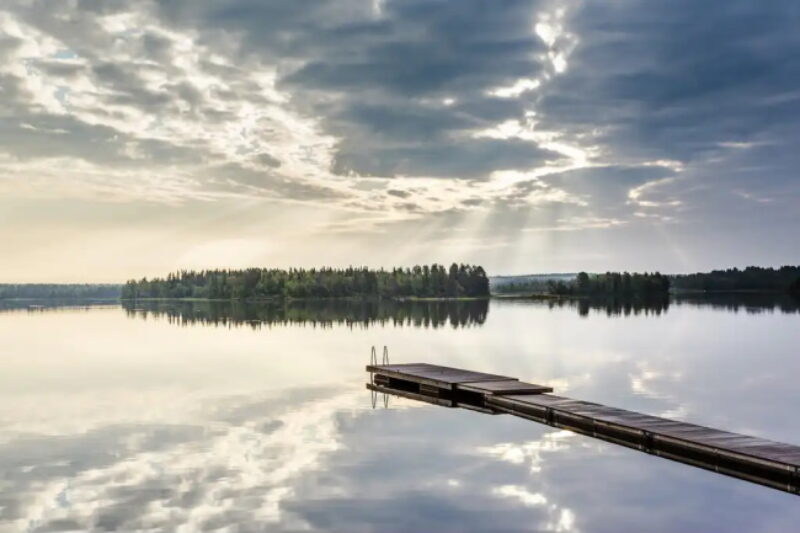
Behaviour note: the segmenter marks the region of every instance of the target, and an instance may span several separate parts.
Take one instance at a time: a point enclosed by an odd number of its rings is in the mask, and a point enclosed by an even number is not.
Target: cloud
[[[140,10],[130,6],[83,4],[73,11],[66,4],[51,10],[18,3],[14,13],[0,13],[0,23],[11,37],[6,54],[11,56],[0,71],[3,81],[3,113],[0,124],[5,133],[0,148],[17,165],[42,166],[41,159],[72,161],[71,167],[106,167],[109,176],[102,189],[113,188],[132,198],[161,199],[138,185],[145,175],[158,176],[160,189],[171,191],[173,198],[237,194],[255,196],[264,192],[291,200],[314,200],[318,195],[308,193],[325,187],[331,141],[318,132],[312,120],[303,118],[281,105],[282,97],[274,88],[274,76],[268,67],[235,65],[233,61],[206,48],[191,35],[174,31],[159,22],[143,4]],[[98,190],[98,183],[73,170],[65,177],[78,189],[81,183],[89,195]],[[231,168],[244,168],[249,160],[267,164],[261,178],[253,176],[256,170],[230,172]],[[280,160],[263,158],[267,147],[281,155]],[[129,170],[125,183],[114,180],[124,169]],[[209,176],[210,167],[221,170],[218,176]],[[283,168],[277,176],[271,169]]]
[[[326,129],[340,135],[333,172],[386,176],[403,175],[430,177],[487,177],[492,171],[534,166],[556,157],[535,143],[470,141],[470,131],[521,115],[523,110],[518,102],[501,102],[490,90],[542,72],[546,67],[542,58],[546,47],[532,29],[532,22],[545,3],[526,0],[503,1],[500,5],[482,0],[469,0],[463,3],[415,1],[385,3],[378,19],[364,23],[356,30],[338,34],[323,47],[312,47],[318,54],[307,58],[302,66],[283,78],[280,85],[295,90],[315,114],[322,115]],[[324,35],[305,35],[297,39],[327,39]]]
[[[45,127],[15,134],[17,141],[0,147],[20,159],[36,157],[67,157],[98,165],[138,165],[174,184],[170,188],[179,194],[188,175],[196,184],[208,183],[200,166],[227,169],[258,161],[267,175],[260,180],[245,172],[239,182],[228,173],[213,181],[241,186],[245,194],[259,194],[252,184],[275,178],[296,183],[281,188],[287,199],[315,201],[317,195],[302,196],[331,182],[346,196],[360,199],[359,204],[406,211],[411,203],[377,205],[360,192],[356,177],[486,179],[495,171],[537,166],[558,160],[562,155],[527,139],[474,139],[471,132],[520,115],[525,110],[520,100],[491,94],[491,90],[539,77],[548,67],[547,46],[532,25],[547,3],[535,0],[504,0],[502,8],[485,0],[468,0],[468,5],[421,1],[384,3],[378,11],[369,1],[294,3],[290,5],[239,0],[222,5],[212,2],[82,3],[48,10],[39,2],[11,4],[3,16],[13,60],[25,63],[25,70],[7,68],[11,126],[53,120],[67,123],[60,130],[68,140],[47,143]],[[442,196],[443,188],[430,181],[421,193]],[[413,202],[423,211],[433,206],[422,197]],[[517,96],[534,88],[530,82],[519,86]],[[110,146],[98,149],[98,135]]]
[[[604,147],[608,158],[628,165],[658,160],[671,160],[686,165],[722,164],[731,155],[730,147],[755,142],[775,143],[788,149],[786,134],[800,132],[796,118],[800,110],[796,84],[800,71],[795,61],[787,60],[800,52],[800,39],[792,29],[797,21],[796,6],[791,2],[777,2],[768,8],[745,1],[699,5],[686,1],[655,6],[646,1],[627,0],[609,5],[589,1],[569,15],[568,25],[581,39],[571,56],[571,68],[541,88],[537,115],[543,126],[590,133],[592,141]],[[785,162],[757,158],[771,167],[771,172],[785,173]],[[693,179],[714,179],[714,170]]]
[[[460,139],[447,142],[423,143],[418,145],[394,147],[385,147],[375,146],[369,150],[364,150],[360,147],[353,150],[345,149],[338,152],[334,165],[334,170],[345,175],[349,172],[364,173],[373,176],[410,176],[476,178],[485,178],[493,171],[518,168],[528,168],[558,157],[554,152],[540,149],[526,142],[516,140],[502,141],[490,139]]]
[[[362,229],[367,234],[382,224],[435,224],[457,211],[507,230],[514,220],[534,234],[562,223],[575,234],[582,223],[610,234],[623,226],[644,241],[654,225],[704,225],[708,241],[719,242],[718,234],[747,220],[759,245],[775,227],[789,240],[788,228],[798,224],[800,108],[797,14],[793,1],[780,0],[767,7],[745,0],[698,6],[688,0],[652,5],[642,0],[621,0],[609,4],[592,0],[330,0],[285,2],[249,0],[147,0],[140,2],[84,0],[68,3],[13,0],[0,7],[0,187],[2,194],[175,204],[193,201],[278,201],[288,210],[301,203],[347,212],[350,219],[375,221]],[[787,254],[776,245],[765,257],[786,262]]]
[[[215,419],[192,425],[140,423],[106,425],[83,433],[58,436],[59,446],[53,446],[53,436],[30,436],[3,443],[4,459],[0,463],[8,474],[5,480],[10,488],[0,499],[0,523],[16,530],[57,531],[66,526],[83,530],[134,530],[161,528],[207,531],[234,524],[259,529],[285,523],[284,501],[292,497],[295,480],[320,468],[326,458],[340,447],[339,416],[362,399],[361,391],[300,389],[289,392],[288,398],[220,398],[207,400]]]

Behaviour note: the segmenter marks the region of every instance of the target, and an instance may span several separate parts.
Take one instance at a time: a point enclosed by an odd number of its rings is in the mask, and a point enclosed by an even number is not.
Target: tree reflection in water
[[[374,325],[408,326],[437,328],[449,326],[455,328],[481,325],[485,322],[488,312],[489,303],[487,299],[472,300],[410,301],[330,299],[326,300],[281,300],[256,302],[240,301],[153,301],[122,302],[128,316],[146,318],[150,317],[165,318],[176,325],[186,325],[249,326],[256,329],[273,325],[306,324],[316,327],[329,327],[333,325],[344,325],[350,327],[367,327]]]
[[[789,295],[777,293],[680,293],[669,296],[649,298],[572,298],[524,299],[505,300],[528,305],[533,304],[545,306],[550,309],[573,308],[582,316],[587,316],[591,313],[598,313],[610,316],[651,315],[657,316],[667,312],[672,305],[683,306],[708,307],[736,312],[743,311],[750,314],[766,312],[796,313],[800,312],[800,300]]]

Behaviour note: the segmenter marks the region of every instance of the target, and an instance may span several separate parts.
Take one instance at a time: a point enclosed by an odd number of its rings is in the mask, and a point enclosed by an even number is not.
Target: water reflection
[[[583,299],[573,302],[577,307],[579,315],[584,317],[589,315],[590,312],[596,312],[611,316],[652,315],[659,315],[668,311],[670,302],[668,297],[662,298],[638,299],[611,298],[591,299]]]
[[[287,324],[308,324],[324,327],[332,325],[367,326],[373,324],[438,328],[447,325],[457,327],[483,324],[488,316],[490,300],[458,301],[331,300],[304,300],[255,302],[162,300],[156,301],[121,302],[129,316],[154,317],[167,317],[171,323],[226,326],[248,324],[257,329],[264,325]],[[500,298],[504,305],[544,306],[549,309],[574,309],[582,317],[595,313],[611,317],[619,316],[658,315],[668,312],[671,305],[688,306],[754,314],[766,312],[777,312],[787,314],[800,313],[800,299],[792,295],[777,293],[679,293],[666,298],[642,299],[607,298],[589,299],[524,299]],[[119,305],[118,301],[77,299],[9,300],[0,299],[0,311],[42,312],[64,309],[76,310]]]
[[[638,315],[653,315],[657,316],[667,312],[671,301],[667,298],[639,299],[615,298],[580,299],[566,298],[526,299],[509,299],[503,298],[501,301],[524,306],[536,306],[545,307],[550,310],[565,309],[574,309],[582,317],[586,317],[593,313],[606,315],[610,317]]]
[[[449,301],[342,300],[294,300],[285,301],[251,302],[205,301],[201,302],[183,301],[164,301],[124,302],[123,306],[129,317],[147,317],[166,318],[170,323],[183,326],[196,324],[222,326],[248,326],[254,329],[291,324],[305,324],[323,328],[338,325],[367,327],[373,325],[409,326],[428,328],[440,328],[448,325],[454,328],[482,325],[488,316],[489,300]]]
[[[535,305],[544,306],[550,309],[575,309],[581,317],[586,317],[593,313],[605,315],[609,317],[645,315],[658,316],[669,311],[670,305],[691,306],[736,312],[743,311],[750,314],[769,312],[777,312],[789,314],[800,312],[800,299],[787,294],[773,293],[699,293],[695,294],[683,293],[665,297],[643,299],[633,298],[588,298],[577,299],[563,298],[541,299],[502,299],[505,301],[519,303],[523,305]]]
[[[797,530],[800,508],[793,496],[670,462],[616,445],[507,416],[491,417],[400,400],[372,411],[363,376],[371,345],[389,345],[393,363],[417,360],[514,376],[555,386],[559,394],[799,444],[800,315],[736,313],[724,307],[673,301],[666,312],[607,318],[605,307],[590,307],[585,317],[577,304],[484,301],[477,312],[438,302],[430,309],[416,313],[436,317],[427,329],[409,308],[431,308],[427,302],[383,305],[382,310],[333,312],[320,302],[294,302],[287,311],[272,307],[248,314],[232,304],[152,304],[123,308],[0,313],[0,531],[757,531],[779,533]],[[201,311],[207,306],[221,311],[216,316]]]
[[[796,313],[800,312],[800,299],[793,295],[777,293],[704,293],[698,294],[682,293],[674,296],[672,301],[679,305],[689,305],[699,307],[711,307],[716,309],[736,312],[743,311],[749,314],[754,314],[766,312]]]
[[[340,416],[360,398],[360,392],[302,388],[286,394],[220,398],[205,406],[206,419],[152,423],[117,423],[70,435],[25,435],[6,443],[0,442],[0,473],[4,473],[0,487],[0,531],[216,531],[227,528],[243,531],[267,531],[291,521],[284,509],[286,501],[292,499],[294,482],[323,468],[328,457],[340,448],[341,435]]]
[[[95,300],[73,299],[56,299],[0,299],[0,313],[5,312],[27,312],[34,313],[52,311],[65,309],[78,310],[91,310],[89,309],[105,306],[110,306],[117,307],[120,303],[116,300]]]

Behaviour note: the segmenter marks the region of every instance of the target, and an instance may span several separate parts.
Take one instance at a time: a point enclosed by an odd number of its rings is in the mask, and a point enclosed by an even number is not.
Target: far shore
[[[406,302],[460,302],[494,300],[566,301],[585,300],[609,298],[640,299],[641,295],[622,296],[618,295],[556,294],[541,292],[533,293],[495,293],[486,296],[454,297],[384,297],[371,295],[328,297],[302,297],[276,296],[253,298],[207,298],[193,297],[171,298],[173,297],[128,299],[122,298],[90,298],[57,296],[51,297],[0,298],[0,302],[33,303],[39,302],[66,301],[100,303],[145,302],[218,302],[259,303],[317,301],[335,301]],[[668,296],[704,296],[727,295],[792,295],[786,291],[774,290],[721,290],[713,291],[680,289],[669,291]]]

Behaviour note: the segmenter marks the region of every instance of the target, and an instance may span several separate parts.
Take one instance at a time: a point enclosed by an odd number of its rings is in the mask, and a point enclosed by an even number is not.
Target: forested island
[[[783,266],[777,269],[751,266],[742,269],[735,268],[724,270],[716,270],[706,273],[698,273],[686,275],[678,275],[673,277],[673,286],[676,290],[689,291],[720,292],[742,291],[787,292],[800,295],[800,266]]]
[[[554,276],[550,279],[544,276],[531,279],[522,276],[524,281],[496,283],[491,290],[497,295],[539,295],[595,297],[650,297],[667,294],[671,292],[699,292],[708,293],[731,292],[761,292],[788,293],[800,297],[800,266],[783,266],[779,268],[768,268],[751,266],[743,269],[734,268],[701,273],[674,275],[665,275],[658,272],[650,273],[607,272],[603,274],[589,274],[582,272],[569,279]]]
[[[571,280],[556,279],[531,281],[523,283],[510,283],[499,286],[494,289],[497,294],[519,294],[565,296],[594,297],[602,298],[609,297],[647,297],[666,296],[670,289],[670,278],[657,272],[651,273],[607,272],[603,274],[589,274],[585,272],[580,272]]]
[[[449,268],[437,264],[387,270],[381,269],[377,270],[365,268],[275,269],[253,268],[242,270],[226,270],[182,271],[170,274],[165,278],[144,279],[128,281],[122,288],[122,298],[126,300],[157,298],[179,298],[252,300],[275,298],[334,298],[357,297],[400,298],[472,298],[489,296],[489,282],[483,267],[453,263]]]
[[[603,274],[596,274],[590,275],[585,272],[580,272],[572,283],[556,282],[552,289],[552,293],[560,295],[574,295],[608,297],[606,296],[629,297],[640,296],[644,297],[663,296],[668,294],[670,287],[670,278],[657,272],[651,273],[607,272]]]

